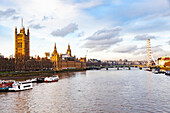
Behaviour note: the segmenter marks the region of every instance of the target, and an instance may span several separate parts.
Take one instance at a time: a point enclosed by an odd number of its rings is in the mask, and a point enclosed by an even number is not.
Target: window
[[[18,43],[18,48],[22,48],[22,43]]]

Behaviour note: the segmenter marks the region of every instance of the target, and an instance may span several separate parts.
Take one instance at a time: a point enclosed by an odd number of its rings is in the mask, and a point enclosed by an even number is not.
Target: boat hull
[[[9,91],[7,90],[13,86],[11,85],[15,82],[13,81],[2,81],[0,84],[0,92]]]
[[[51,81],[43,81],[46,82],[57,82],[59,80],[53,80]]]
[[[58,76],[53,76],[51,77],[45,77],[44,82],[56,82],[60,79],[59,78]]]
[[[170,75],[170,71],[166,71],[165,74],[166,75]]]
[[[10,88],[6,91],[12,92],[16,92],[20,91],[29,90],[33,88],[23,89],[16,89]]]
[[[8,88],[0,88],[0,92],[4,92],[8,91]]]
[[[43,83],[44,82],[44,78],[37,78],[37,81],[35,82],[39,83]]]
[[[7,89],[10,91],[19,91],[28,90],[34,88],[32,86],[32,82],[30,81],[23,81],[21,82],[16,82],[12,84],[12,88]]]

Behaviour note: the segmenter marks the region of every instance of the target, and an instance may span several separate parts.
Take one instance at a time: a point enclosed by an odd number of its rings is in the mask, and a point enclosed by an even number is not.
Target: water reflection
[[[62,73],[58,73],[58,75],[60,79],[69,78],[76,77],[81,75],[82,76],[86,76],[86,71],[83,71],[79,72],[68,72]]]
[[[169,112],[170,108],[169,103],[170,105],[170,92],[169,87],[170,81],[170,77],[165,75],[161,74],[156,75],[149,72],[137,70],[138,69],[126,70],[119,70],[111,69],[107,70],[103,69],[104,70],[92,70],[80,72],[73,72],[59,73],[60,80],[58,82],[50,83],[43,83],[35,84],[32,90],[23,91],[19,92],[6,92],[4,93],[0,92],[0,112],[4,113],[9,112],[61,112],[65,113],[72,112],[70,113],[89,112]]]
[[[148,94],[152,94],[152,89],[153,91],[152,86],[152,80],[153,74],[149,72],[148,71],[147,78],[147,82],[148,86],[147,84],[148,88]],[[155,76],[155,75],[154,74],[154,76]]]

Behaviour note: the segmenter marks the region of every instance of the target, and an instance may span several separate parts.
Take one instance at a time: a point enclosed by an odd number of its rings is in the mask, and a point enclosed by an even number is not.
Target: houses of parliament
[[[55,42],[54,47],[53,54],[52,52],[50,59],[49,56],[50,56],[48,52],[45,53],[45,57],[44,58],[40,58],[38,55],[37,58],[30,57],[30,35],[29,28],[27,29],[27,33],[23,25],[23,20],[21,20],[21,26],[20,33],[17,33],[17,26],[15,29],[15,58],[4,58],[4,57],[0,55],[0,71],[33,71],[50,70],[48,69],[56,71],[66,69],[85,69],[86,67],[86,57],[78,59],[76,56],[72,56],[71,51],[70,44],[68,44],[68,48],[65,54],[59,54],[57,51],[56,44]]]

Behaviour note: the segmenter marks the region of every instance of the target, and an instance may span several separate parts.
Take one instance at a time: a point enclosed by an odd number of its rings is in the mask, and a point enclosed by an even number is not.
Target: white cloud
[[[140,16],[153,14],[165,12],[168,8],[169,10],[169,5],[167,0],[144,0],[140,1],[134,2],[130,4],[124,9],[124,13],[122,14],[125,14],[130,17],[135,17]]]
[[[158,57],[163,56],[167,53],[170,53],[170,51],[165,51],[164,48],[163,50],[161,45],[155,45],[157,46],[152,46],[151,49],[151,53],[152,55],[155,59],[155,61]],[[147,56],[147,46],[142,46],[144,47],[139,48],[135,51],[134,51],[133,55],[138,56],[139,55],[143,55]]]
[[[90,8],[101,5],[102,3],[103,5],[103,0],[90,0],[89,2],[85,2],[77,3],[74,5],[78,8],[83,9]]]
[[[35,54],[43,54],[46,50],[52,53],[54,41],[58,46],[59,52],[65,52],[66,47],[69,42],[73,46],[72,51],[81,51],[81,52],[87,48],[91,51],[97,51],[89,54],[95,57],[99,57],[98,53],[102,52],[102,53],[106,54],[104,50],[110,50],[114,47],[117,48],[119,43],[126,45],[126,43],[130,45],[136,45],[140,46],[145,42],[141,41],[134,41],[132,38],[135,36],[140,36],[140,34],[151,34],[151,36],[159,36],[164,38],[165,32],[166,30],[166,37],[170,36],[168,31],[170,27],[169,14],[169,5],[166,0],[152,0],[134,1],[127,4],[122,0],[114,0],[113,3],[107,6],[110,1],[98,0],[90,0],[76,3],[74,0],[29,0],[29,2],[26,0],[4,0],[6,5],[2,6],[3,4],[0,5],[0,14],[4,13],[8,15],[8,18],[1,16],[0,26],[7,28],[11,30],[12,36],[11,36],[14,40],[14,30],[15,26],[19,27],[20,25],[19,17],[24,17],[24,26],[26,27],[30,25],[30,38],[31,50],[36,48],[41,48],[41,51],[36,50],[40,53],[30,51],[32,55]],[[129,46],[129,48],[119,48],[122,52],[129,51],[129,53],[132,53],[132,58],[136,57],[134,56],[135,52],[139,57],[138,53],[141,55],[145,55],[145,49],[136,48],[139,49],[133,52],[133,46]],[[167,44],[168,38],[164,41],[163,39],[160,41],[160,38],[156,38],[152,44],[156,45],[158,41],[165,43]],[[116,9],[115,13],[109,13],[104,10],[114,10],[110,7],[112,4],[116,5]],[[113,56],[115,53],[111,52],[106,55],[101,56],[106,59],[110,56],[108,55]],[[104,17],[99,18],[95,16],[101,13],[106,13]],[[97,12],[97,10],[102,4],[103,12]],[[8,33],[3,33],[7,35],[0,37],[9,38]],[[120,53],[117,53],[116,52],[117,58],[122,57]],[[138,39],[146,39],[146,35],[141,38],[138,37]],[[11,49],[8,51],[10,54],[13,48],[5,47]],[[81,56],[80,52],[77,52],[76,56]],[[113,26],[120,26],[117,28],[113,28]],[[40,43],[39,47],[34,45]],[[127,38],[121,35],[128,35]],[[129,58],[131,54],[127,54],[128,58]],[[122,21],[117,23],[117,19],[118,20]],[[10,7],[11,11],[7,11]],[[69,26],[70,23],[74,23],[73,24]],[[51,46],[51,50],[46,48],[50,48]],[[108,20],[111,18],[113,20]],[[123,29],[121,31],[120,27]],[[50,34],[53,32],[53,35]],[[65,38],[61,37],[65,36]],[[82,44],[84,48],[82,48]],[[0,42],[3,43],[3,41]]]
[[[16,20],[17,19],[22,18],[19,16],[13,16],[12,19]]]
[[[109,48],[114,44],[121,42],[122,40],[119,36],[119,34],[121,30],[121,28],[120,27],[116,27],[112,29],[109,29],[105,30],[107,29],[100,30],[96,32],[91,36],[87,38],[86,37],[86,41],[84,45],[83,46],[84,48],[88,48],[92,51],[101,51],[105,50]]]
[[[124,46],[120,46],[114,49],[113,52],[124,53],[131,53],[137,50],[137,46],[135,45],[122,45]]]
[[[11,8],[9,8],[5,10],[0,10],[0,18],[5,17],[5,18],[13,16],[15,13],[16,15],[16,10]]]
[[[46,26],[42,26],[39,24],[31,24],[30,27],[36,29],[41,29],[45,27]]]
[[[170,39],[168,42],[169,46],[170,44]]]
[[[146,41],[148,39],[156,39],[158,37],[149,35],[146,34],[142,34],[144,35],[138,35],[134,37],[134,40],[140,40],[138,41],[145,40]]]
[[[61,29],[58,29],[52,32],[51,35],[56,36],[56,37],[59,36],[63,37],[67,35],[76,31],[77,29],[78,31],[78,25],[74,23],[71,23],[65,27]]]

